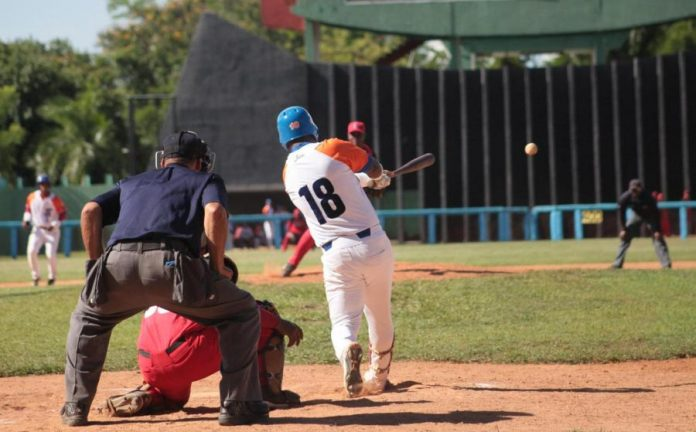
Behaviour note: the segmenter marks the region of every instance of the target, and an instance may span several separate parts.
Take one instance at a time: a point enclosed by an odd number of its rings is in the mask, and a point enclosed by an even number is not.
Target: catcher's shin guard
[[[282,389],[285,353],[285,345],[284,336],[276,332],[273,333],[267,344],[261,351],[263,368],[261,372],[266,382],[262,385],[263,399],[275,408],[286,407],[290,404]],[[295,405],[299,404],[299,395],[293,399]]]
[[[370,364],[367,371],[364,374],[364,382],[363,386],[366,393],[374,395],[382,393],[385,389],[388,382],[388,378],[393,355],[393,351],[395,339],[394,339],[391,346],[388,350],[380,352],[374,350],[372,346],[370,346]]]

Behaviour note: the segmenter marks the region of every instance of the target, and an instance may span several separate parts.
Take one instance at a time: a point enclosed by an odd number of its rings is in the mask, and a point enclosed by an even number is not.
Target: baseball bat
[[[407,162],[392,172],[392,177],[395,177],[399,175],[415,172],[421,170],[430,166],[435,163],[435,156],[431,153],[426,153]]]

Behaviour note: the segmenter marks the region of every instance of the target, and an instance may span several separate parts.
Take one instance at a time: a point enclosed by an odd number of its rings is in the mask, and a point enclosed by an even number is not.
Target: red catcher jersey
[[[333,138],[319,143],[308,143],[290,153],[287,158],[283,174],[285,188],[294,205],[303,213],[312,236],[318,245],[322,245],[338,237],[354,235],[363,230],[379,224],[375,210],[361,187],[355,174],[365,168],[368,162],[368,154],[362,149],[349,142]]]
[[[199,333],[208,327],[202,325],[182,316],[157,306],[152,306],[146,310],[141,323],[140,333],[138,339],[138,348],[151,353],[162,353],[176,341],[181,338],[185,338],[191,335]],[[261,335],[260,340],[267,340],[273,331],[273,329],[277,327],[279,318],[274,314],[261,307],[258,307],[261,321]]]

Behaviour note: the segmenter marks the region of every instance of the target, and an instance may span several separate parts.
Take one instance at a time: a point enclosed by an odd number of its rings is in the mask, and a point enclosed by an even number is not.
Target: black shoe
[[[32,279],[33,286],[38,286],[40,281],[40,278],[36,278]]]
[[[53,278],[50,279],[49,278],[47,282],[48,286],[51,286],[55,284],[55,279]]]
[[[70,426],[82,426],[87,425],[87,414],[77,403],[71,402],[66,402],[60,411],[63,424]]]
[[[275,393],[267,386],[262,386],[263,401],[269,406],[269,410],[280,409],[286,409],[301,406],[301,399],[298,394],[289,390],[281,390],[280,393]]]
[[[282,277],[289,277],[292,273],[292,272],[298,267],[292,264],[288,263],[283,267],[282,272]]]
[[[258,423],[267,423],[269,419],[269,409],[267,404],[261,401],[228,401],[220,408],[219,421],[219,425],[246,425]]]

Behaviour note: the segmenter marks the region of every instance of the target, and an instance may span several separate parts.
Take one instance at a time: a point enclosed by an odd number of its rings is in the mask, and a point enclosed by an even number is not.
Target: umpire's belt
[[[371,230],[372,229],[368,228],[363,230],[356,233],[355,235],[360,239],[368,237],[371,235]],[[332,248],[333,240],[331,240],[321,246],[324,251],[328,251]]]
[[[117,251],[123,251],[140,252],[156,250],[172,250],[189,251],[189,247],[184,241],[177,239],[167,239],[159,241],[123,241],[116,244],[112,247],[112,250]]]
[[[172,345],[168,347],[165,351],[166,354],[170,354],[185,342],[186,338],[182,336],[178,339],[172,343]],[[138,353],[142,356],[146,358],[150,358],[151,356],[152,355],[148,352],[144,350],[139,348]]]

